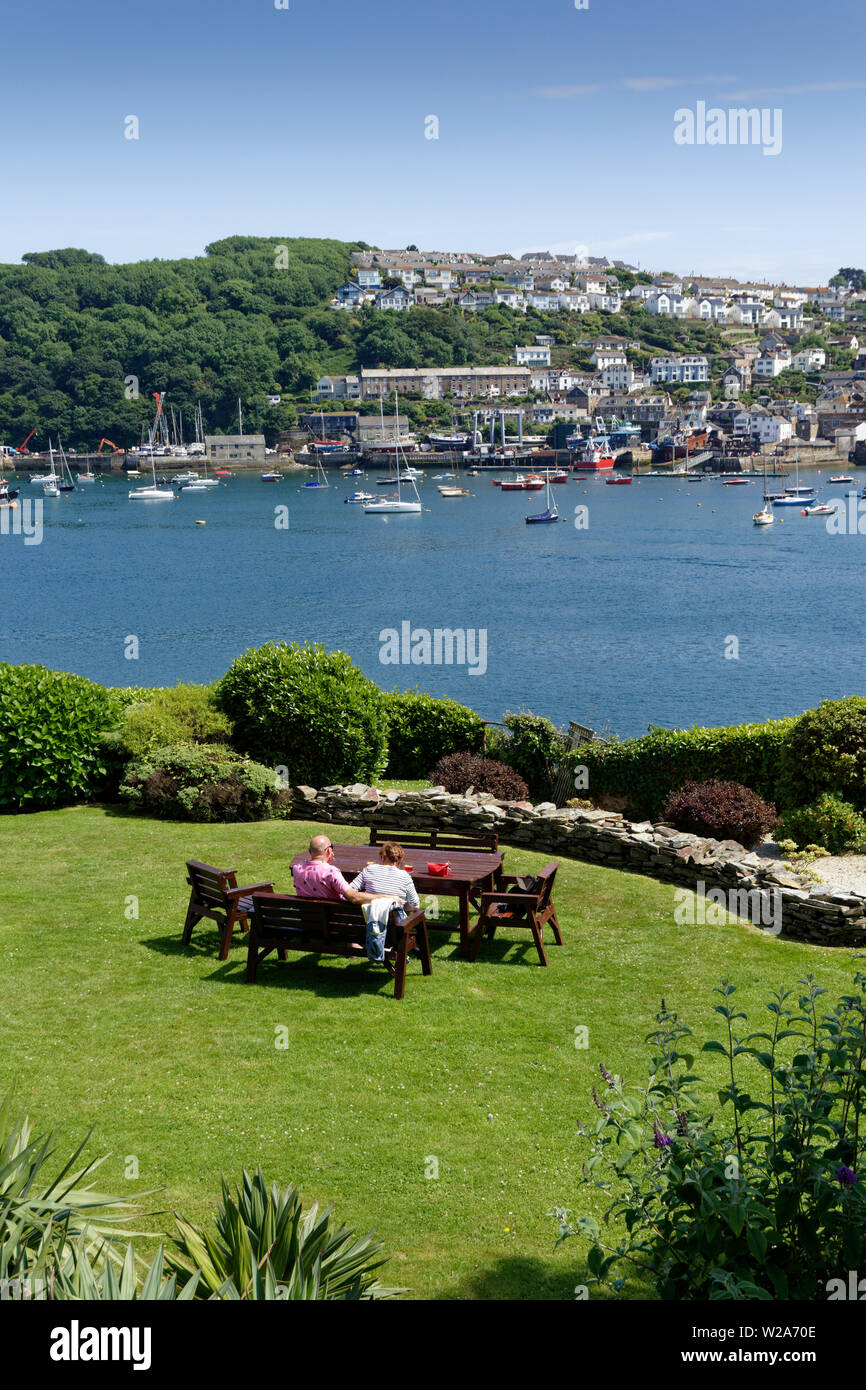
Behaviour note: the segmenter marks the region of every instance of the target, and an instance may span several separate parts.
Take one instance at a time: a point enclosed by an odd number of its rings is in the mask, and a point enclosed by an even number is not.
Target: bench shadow
[[[575,1290],[580,1284],[580,1265],[553,1254],[549,1261],[537,1257],[519,1256],[501,1258],[486,1269],[480,1270],[432,1296],[435,1301],[572,1301],[576,1298]],[[592,1300],[607,1301],[611,1296],[601,1289],[592,1288]]]

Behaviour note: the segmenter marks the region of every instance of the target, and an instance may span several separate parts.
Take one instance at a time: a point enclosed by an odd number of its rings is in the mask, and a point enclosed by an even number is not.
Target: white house
[[[559,295],[555,293],[546,293],[536,291],[526,294],[525,298],[527,307],[531,307],[541,311],[555,311],[559,306]]]
[[[682,317],[684,304],[681,295],[666,291],[658,291],[646,300],[646,307],[649,313],[654,316],[661,316]]]
[[[826,353],[823,348],[812,347],[800,351],[793,356],[791,364],[795,370],[806,373],[811,372],[824,367],[826,363]]]
[[[734,304],[730,310],[729,321],[733,323],[746,324],[757,326],[763,325],[767,311],[765,305],[759,301],[742,301]]]
[[[791,366],[791,356],[789,351],[787,355],[773,352],[765,354],[758,358],[754,365],[753,372],[755,377],[767,379],[775,378]]]
[[[620,313],[622,302],[620,295],[601,292],[586,291],[586,295],[591,309],[612,313]]]
[[[410,289],[414,288],[419,278],[417,272],[412,266],[402,265],[389,265],[385,267],[385,273],[386,277],[400,280],[405,288]]]
[[[357,281],[359,286],[365,290],[377,290],[381,288],[381,275],[379,269],[373,267],[363,268],[358,268],[357,275]]]
[[[681,357],[654,357],[651,362],[651,380],[652,384],[678,382],[708,382],[709,364],[706,356],[686,355]]]
[[[520,366],[539,367],[550,367],[551,355],[550,345],[530,345],[528,346],[516,346],[514,358],[516,364]]]
[[[360,379],[356,376],[334,376],[326,375],[319,379],[316,386],[316,396],[318,400],[337,399],[360,399],[361,392]]]
[[[509,288],[503,289],[497,288],[494,292],[494,296],[496,304],[503,304],[515,310],[525,310],[526,306],[525,297],[523,293],[515,289]]]
[[[792,437],[793,429],[790,421],[781,416],[773,415],[759,407],[751,411],[743,411],[733,417],[733,434],[739,436],[749,436],[758,443],[779,443]]]
[[[638,375],[629,363],[615,363],[607,366],[600,371],[600,377],[603,385],[609,391],[624,392],[629,393],[636,390],[643,389],[646,384],[646,378],[642,373]]]
[[[590,301],[586,294],[576,291],[565,290],[558,295],[558,307],[566,310],[584,313],[588,313],[590,309]]]
[[[607,291],[607,282],[606,277],[595,274],[589,273],[587,274],[578,274],[575,278],[575,285],[582,291],[587,294],[605,294]]]
[[[654,286],[641,283],[636,283],[628,293],[628,297],[639,301],[644,302],[656,294],[656,290]]]
[[[803,326],[803,313],[799,307],[787,306],[779,308],[775,307],[767,311],[764,322],[766,326],[776,329],[801,330]]]

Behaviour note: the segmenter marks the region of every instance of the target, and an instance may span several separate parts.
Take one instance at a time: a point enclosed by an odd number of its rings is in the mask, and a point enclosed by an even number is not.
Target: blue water
[[[425,509],[421,516],[370,517],[341,500],[355,485],[383,495],[371,480],[342,480],[329,490],[304,489],[293,478],[266,485],[256,475],[236,476],[211,493],[182,495],[172,503],[130,503],[127,482],[114,477],[44,503],[44,540],[27,547],[20,536],[0,535],[0,658],[73,671],[107,684],[152,686],[217,678],[239,652],[268,640],[316,640],[349,653],[368,675],[387,688],[415,686],[464,701],[490,720],[519,707],[629,735],[659,725],[721,724],[797,713],[825,698],[863,692],[865,535],[829,535],[823,518],[803,518],[798,508],[782,509],[771,528],[752,527],[763,488],[648,479],[617,489],[590,478],[554,488],[563,523],[526,527],[524,514],[545,509],[544,493],[501,493],[487,476],[466,481],[475,497],[443,500],[429,477],[419,486]],[[473,677],[465,666],[381,664],[380,632],[408,621],[416,628],[486,629],[487,670]],[[589,506],[589,529],[574,528],[574,507]],[[289,507],[289,529],[275,528],[275,507]],[[139,659],[124,657],[129,636],[138,637]],[[739,639],[739,658],[724,657],[728,637]],[[41,497],[41,489],[21,484],[21,496]],[[848,489],[826,485],[821,496],[840,496]]]

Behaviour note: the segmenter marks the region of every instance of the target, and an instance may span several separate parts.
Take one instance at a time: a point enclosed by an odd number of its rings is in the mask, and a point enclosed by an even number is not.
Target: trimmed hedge
[[[389,727],[385,694],[342,652],[329,652],[320,644],[268,643],[237,658],[217,686],[217,703],[234,723],[233,745],[251,757],[271,767],[287,767],[289,783],[318,787],[362,781],[371,783],[383,773],[387,760]]]
[[[159,749],[129,764],[120,791],[120,796],[133,807],[160,818],[206,822],[256,821],[272,817],[277,809],[290,801],[289,793],[281,794],[273,769],[245,759],[223,746],[180,744]]]
[[[767,801],[785,805],[779,793],[782,750],[796,722],[796,717],[757,724],[747,724],[718,728],[695,727],[688,730],[666,730],[651,727],[647,734],[635,739],[583,745],[567,756],[573,770],[584,765],[588,770],[588,785],[581,784],[580,791],[596,801],[606,795],[627,798],[629,811],[636,817],[659,820],[668,797],[689,781],[717,780],[742,783]]]
[[[48,809],[98,795],[104,788],[110,761],[103,742],[104,734],[118,718],[119,706],[108,690],[82,677],[50,670],[40,665],[10,665],[3,662],[0,666],[0,808]]]
[[[385,698],[388,718],[388,760],[386,773],[394,778],[410,779],[428,777],[434,764],[443,756],[456,752],[483,752],[485,726],[480,717],[472,710],[449,698],[435,698],[415,689],[388,693]]]
[[[528,711],[516,713],[507,712],[502,719],[509,734],[500,737],[496,742],[495,756],[515,769],[527,784],[534,800],[547,800],[553,791],[566,749],[566,735],[546,717],[535,715]]]
[[[866,810],[866,697],[851,696],[840,700],[824,700],[817,708],[807,711],[796,720],[782,752],[780,763],[780,788],[782,804],[789,807],[808,806],[824,793],[831,793],[854,805],[859,810]]]
[[[217,706],[213,687],[180,683],[176,686],[151,692],[149,698],[126,705],[116,734],[119,748],[127,757],[142,757],[152,749],[183,743],[229,743],[232,731],[230,721]]]

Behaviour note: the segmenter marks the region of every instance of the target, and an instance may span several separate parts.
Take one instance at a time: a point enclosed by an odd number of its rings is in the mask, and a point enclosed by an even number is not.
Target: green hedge
[[[398,691],[385,694],[388,720],[388,752],[387,775],[402,779],[427,778],[441,757],[456,752],[482,752],[484,745],[484,723],[474,711],[449,698],[435,698],[416,689],[403,692]]]
[[[688,730],[668,730],[653,728],[640,738],[581,746],[568,756],[573,769],[583,765],[588,769],[588,784],[579,786],[579,791],[595,800],[605,795],[627,798],[629,811],[637,816],[659,819],[668,796],[689,781],[721,780],[741,783],[769,802],[777,804],[782,750],[797,719],[790,718],[758,724],[747,724],[718,728],[695,727]]]
[[[288,768],[288,782],[322,787],[333,784],[374,781],[385,769],[388,747],[388,720],[385,694],[356,667],[345,652],[328,652],[321,644],[268,643],[237,658],[217,686],[217,703],[234,723],[233,743],[239,750],[267,766]]]
[[[133,807],[160,818],[206,822],[232,822],[268,819],[289,801],[289,794],[281,792],[273,769],[245,759],[223,745],[179,744],[154,750],[128,765],[120,791],[120,796]]]
[[[105,688],[73,674],[53,671],[38,665],[10,665],[0,663],[0,808],[52,808],[102,793],[110,765],[102,737],[119,716],[119,704]]]

